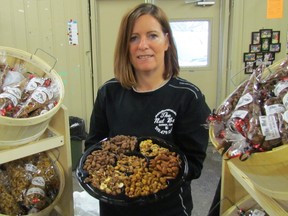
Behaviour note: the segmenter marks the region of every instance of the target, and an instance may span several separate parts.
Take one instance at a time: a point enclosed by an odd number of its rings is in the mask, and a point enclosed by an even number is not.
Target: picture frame
[[[252,36],[251,40],[252,44],[260,44],[260,32],[252,32],[252,34],[251,38]]]
[[[256,53],[244,53],[243,58],[245,63],[246,62],[254,62],[256,59]]]
[[[261,51],[264,52],[268,52],[270,47],[269,48],[270,42],[270,38],[264,38],[262,39],[261,40]]]
[[[256,60],[261,60],[262,62],[263,58],[263,54],[264,53],[260,52],[255,54],[257,55],[255,56]]]
[[[268,52],[264,53],[263,57],[263,61],[274,61],[275,59],[275,53],[271,52]]]
[[[280,42],[280,31],[273,31],[272,34],[272,38],[271,42],[274,44],[276,44]]]
[[[270,44],[269,47],[269,52],[280,52],[281,48],[281,44],[279,43],[275,43],[277,44]]]
[[[250,44],[249,47],[250,45],[249,51],[255,53],[253,52],[258,52],[256,53],[261,52],[261,44]]]
[[[261,29],[260,32],[260,38],[271,38],[272,36],[272,29]]]
[[[256,67],[262,64],[263,62],[263,53],[261,52],[257,53],[256,52],[256,57],[255,57],[256,59],[255,62],[256,60],[255,65]]]
[[[245,62],[245,74],[252,74],[255,67],[254,62]]]
[[[249,51],[243,53],[243,61],[245,65],[244,72],[245,70],[245,74],[251,74],[256,69],[260,66],[263,65],[268,66],[272,64],[275,59],[276,53],[281,51],[280,35],[280,31],[273,31],[273,29],[259,29],[259,31],[255,31],[251,33],[251,42],[249,45]],[[288,48],[288,41],[286,44]],[[287,37],[288,39],[288,35],[287,33]]]

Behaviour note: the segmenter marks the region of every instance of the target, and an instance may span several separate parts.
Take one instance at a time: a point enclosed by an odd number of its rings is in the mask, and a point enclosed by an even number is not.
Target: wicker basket
[[[241,181],[252,185],[251,187],[258,189],[261,193],[266,195],[266,196],[274,199],[279,202],[280,201],[284,201],[287,206],[288,196],[288,171],[288,160],[287,156],[288,152],[288,143],[283,144],[283,145],[276,147],[269,151],[253,153],[247,160],[243,161],[237,158],[233,158],[227,162],[229,170],[236,179],[240,177]],[[276,62],[272,65],[264,69],[261,77],[264,81],[268,79],[274,78],[278,75],[279,66],[287,68],[287,57]],[[227,159],[222,144],[225,139],[217,137],[218,132],[216,126],[215,128],[212,122],[209,126],[209,134],[210,140],[216,149],[223,155],[224,159]],[[231,193],[235,192],[232,189]],[[232,196],[237,196],[233,194]]]
[[[59,177],[60,182],[59,189],[58,193],[56,197],[50,205],[42,210],[40,212],[27,215],[28,216],[50,216],[51,213],[59,201],[63,193],[65,185],[65,178],[64,171],[61,165],[58,161],[57,159],[52,152],[47,152],[48,155],[53,162],[54,166]],[[8,215],[1,214],[0,212],[0,216],[6,216]]]
[[[2,116],[0,116],[0,148],[9,148],[20,145],[28,143],[37,139],[44,133],[47,128],[51,118],[59,109],[63,101],[64,95],[64,86],[61,78],[54,69],[38,57],[27,52],[12,48],[0,46],[0,52],[5,52],[7,57],[7,62],[9,66],[13,66],[16,62],[20,60],[25,63],[25,67],[27,70],[37,74],[40,77],[48,77],[52,79],[52,82],[56,83],[57,87],[59,87],[59,99],[57,105],[49,111],[44,114],[35,117],[27,118],[13,118]]]

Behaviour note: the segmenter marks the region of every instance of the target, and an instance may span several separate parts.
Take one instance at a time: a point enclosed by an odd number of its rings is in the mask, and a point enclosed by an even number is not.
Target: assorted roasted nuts
[[[167,148],[161,147],[157,144],[154,144],[151,139],[147,139],[149,140],[145,140],[140,143],[139,148],[140,146],[140,151],[143,155],[151,157],[152,156],[156,156],[163,152],[168,152],[169,150]]]
[[[148,138],[138,142],[137,138],[133,136],[119,135],[101,142],[99,146],[96,147],[85,157],[82,169],[89,174],[84,180],[84,184],[89,184],[95,188],[109,195],[115,196],[118,195],[123,195],[132,198],[154,194],[167,188],[170,180],[177,178],[181,168],[181,159],[179,154],[168,149],[168,146],[164,146],[160,143],[153,143],[152,139]]]

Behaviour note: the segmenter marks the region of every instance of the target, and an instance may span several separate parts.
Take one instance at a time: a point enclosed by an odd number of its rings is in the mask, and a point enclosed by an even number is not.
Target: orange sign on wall
[[[267,19],[273,19],[282,18],[283,16],[283,0],[267,0]]]

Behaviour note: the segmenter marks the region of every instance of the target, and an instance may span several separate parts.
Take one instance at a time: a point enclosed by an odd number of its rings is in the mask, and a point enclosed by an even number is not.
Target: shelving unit
[[[55,206],[55,210],[60,216],[74,215],[73,200],[72,168],[71,153],[70,140],[69,119],[67,109],[63,104],[57,112],[52,118],[49,124],[48,128],[42,136],[36,141],[23,145],[14,148],[8,149],[0,150],[0,164],[2,164],[13,160],[18,159],[41,152],[46,151],[50,152],[57,158],[63,169],[65,178],[64,190],[62,195],[59,201]]]
[[[245,210],[258,207],[263,209],[271,216],[288,216],[288,144],[277,147],[270,151],[252,154],[247,160],[242,161],[238,158],[227,159],[223,155],[222,166],[221,195],[221,200],[220,210],[221,216],[238,215],[237,212],[238,208]],[[210,138],[216,149],[219,147],[218,140],[214,137],[213,128],[211,127],[209,132],[210,134]]]
[[[228,168],[231,174],[234,178],[235,180],[239,182],[242,187],[243,188],[237,187],[236,193],[240,193],[239,189],[244,189],[243,193],[246,193],[250,195],[248,196],[246,195],[247,198],[250,197],[256,202],[270,215],[282,215],[280,216],[288,215],[288,211],[285,210],[285,206],[281,206],[277,201],[277,200],[262,192],[255,186],[255,182],[251,181],[251,180],[245,173],[245,172],[237,167],[233,161],[227,161]],[[230,197],[233,201],[233,195],[231,198],[231,194],[223,188],[223,197]],[[225,185],[229,184],[233,183],[228,181],[225,182],[225,177],[223,183]],[[234,200],[235,203],[238,207],[238,204],[239,200]],[[277,184],[277,180],[276,182],[271,182],[271,184]],[[226,212],[224,208],[222,212]],[[245,201],[249,203],[248,199]],[[287,210],[287,205],[286,208]]]
[[[270,215],[279,215],[283,216],[288,215],[288,197],[283,198],[287,200],[279,200],[272,197],[267,194],[263,193],[261,189],[257,187],[256,183],[248,177],[246,172],[237,165],[239,160],[240,159],[236,158],[228,161],[224,160],[223,159],[222,181],[222,186],[221,197],[223,200],[221,207],[221,215],[231,215],[231,211],[232,212],[237,210],[236,206],[245,210],[251,208],[257,204],[261,207]],[[271,185],[277,186],[278,182],[276,176],[275,181],[271,182]],[[287,184],[279,186],[282,186],[287,188]],[[224,201],[228,198],[231,202]],[[261,181],[261,176],[259,176],[259,181]],[[240,163],[245,163],[244,161]]]
[[[221,197],[224,198],[228,198],[239,207],[245,203],[248,205],[246,209],[253,207],[253,204],[257,203],[261,207],[270,215],[288,216],[288,167],[287,160],[288,146],[280,147],[274,152],[257,153],[246,161],[241,161],[237,158],[229,160],[223,160],[222,186]],[[226,211],[230,212],[231,204],[224,203],[221,207],[221,211],[225,216]],[[267,172],[263,172],[260,167],[263,169],[267,169]],[[269,158],[269,154],[275,156]],[[265,166],[270,162],[270,166]],[[235,210],[235,206],[231,207]],[[240,207],[244,208],[245,206]],[[261,162],[263,163],[256,163]]]

